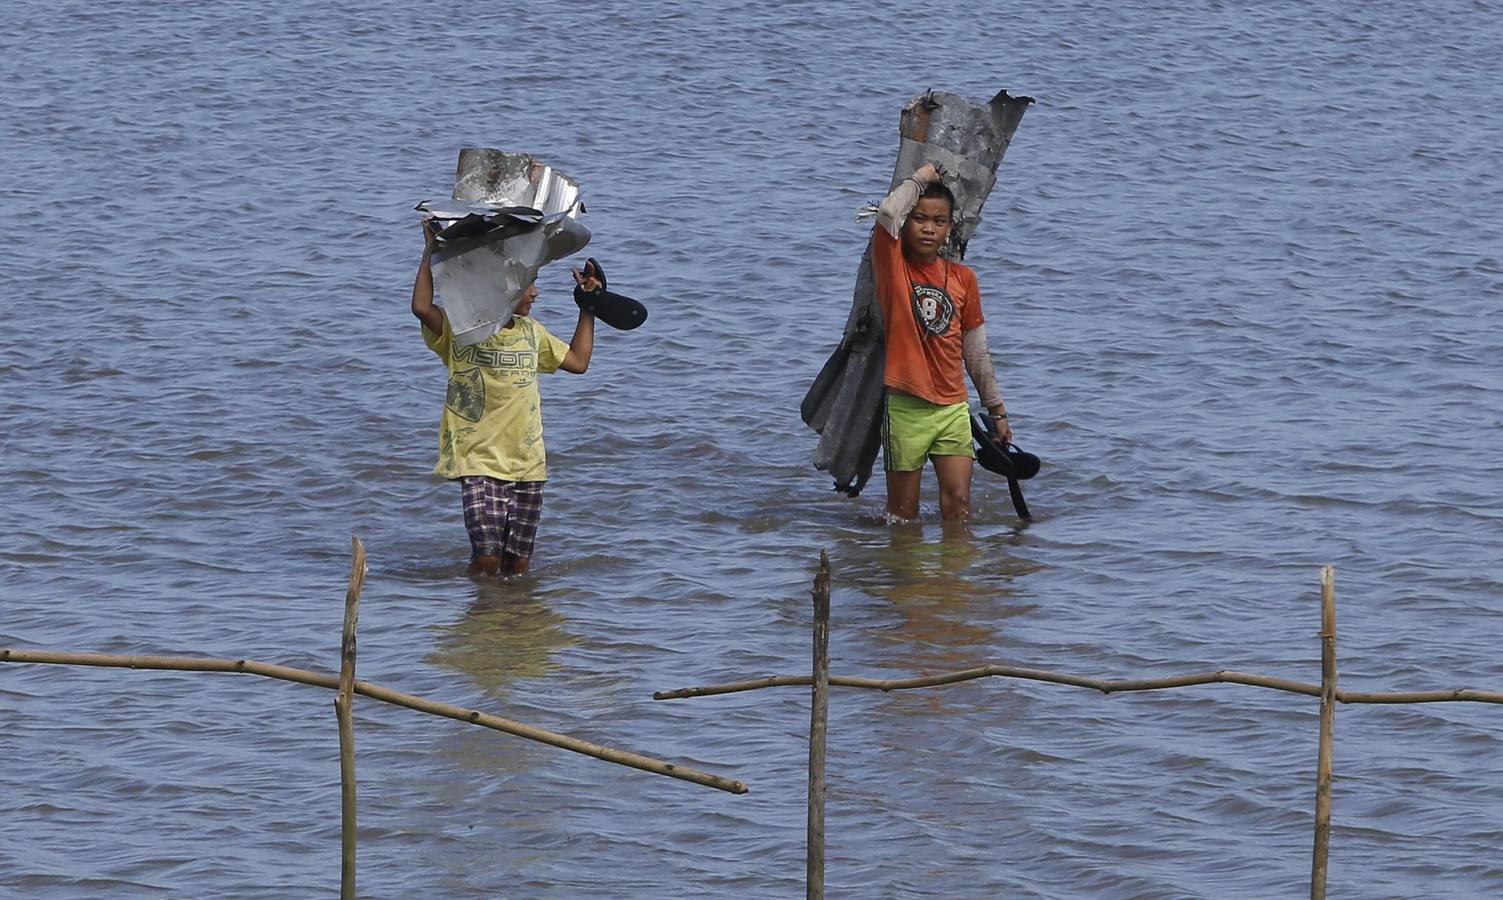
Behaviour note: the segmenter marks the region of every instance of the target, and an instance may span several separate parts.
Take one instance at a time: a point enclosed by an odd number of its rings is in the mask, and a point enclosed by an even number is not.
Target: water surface
[[[834,564],[833,670],[888,678],[1002,661],[1109,677],[1227,668],[1318,679],[1318,567],[1337,566],[1342,683],[1369,690],[1503,685],[1499,661],[1503,250],[1498,8],[1490,2],[1392,3],[933,5],[901,14],[853,3],[594,4],[478,10],[379,3],[53,4],[15,0],[0,55],[5,307],[12,330],[0,353],[0,646],[243,657],[334,670],[351,533],[372,555],[361,611],[360,674],[374,681],[745,780],[753,792],[734,797],[377,703],[357,703],[363,895],[793,897],[802,892],[807,692],[793,689],[664,703],[652,691],[808,668],[811,576],[822,548]],[[831,703],[827,879],[831,896],[1264,898],[1308,892],[1317,725],[1314,700],[1227,686],[1127,697],[995,679],[900,695],[836,692]],[[338,885],[338,746],[328,693],[244,677],[6,665],[0,669],[0,893],[17,896],[324,896]],[[883,526],[880,484],[854,502],[830,491],[796,407],[843,325],[865,233],[850,217],[886,187],[902,103],[929,86],[984,100],[1000,88],[1034,96],[970,249],[1019,442],[1045,459],[1022,527],[1000,481],[978,478],[969,538],[941,535],[931,485],[920,527]],[[533,574],[495,586],[470,582],[456,487],[430,477],[445,379],[406,307],[420,240],[411,205],[448,192],[457,149],[468,144],[534,151],[584,184],[595,255],[652,313],[641,331],[601,333],[590,373],[543,383],[551,478]],[[1491,706],[1340,709],[1330,876],[1333,897],[1476,897],[1503,893],[1500,721]],[[544,272],[537,316],[567,336],[574,312],[564,270]]]

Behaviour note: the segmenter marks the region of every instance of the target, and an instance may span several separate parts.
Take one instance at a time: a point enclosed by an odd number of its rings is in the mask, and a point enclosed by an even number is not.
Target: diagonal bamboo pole
[[[354,680],[354,693],[387,703],[488,728],[617,764],[737,794],[747,793],[748,788],[742,782],[579,739],[483,712],[416,696],[366,681]],[[249,674],[334,690],[338,689],[338,676],[246,659],[176,656],[136,656],[81,652],[28,649],[0,648],[0,662],[71,665],[139,669],[238,673]]]
[[[810,900],[823,900],[824,894],[826,768],[825,759],[828,711],[829,671],[830,573],[827,552],[822,550],[812,592],[814,612],[811,717],[809,753],[808,808],[806,861],[806,897]]]
[[[968,669],[924,676],[893,679],[830,675],[829,683],[833,686],[889,691],[932,687],[989,677],[1000,677],[1053,683],[1092,689],[1106,694],[1157,690],[1217,683],[1239,684],[1319,697],[1322,691],[1320,685],[1278,677],[1224,670],[1147,679],[1110,680],[1054,671],[1006,665],[985,665]],[[1340,703],[1397,704],[1440,702],[1477,702],[1503,704],[1503,692],[1466,689],[1396,692],[1359,692],[1336,689],[1334,697]],[[809,675],[772,675],[735,682],[654,692],[655,701],[734,693],[773,687],[806,686],[812,683]]]
[[[1312,861],[1311,900],[1325,900],[1326,894],[1329,848],[1335,704],[1337,687],[1335,601],[1335,569],[1326,565],[1320,572],[1322,603],[1322,675],[1314,846]]]
[[[337,717],[340,748],[341,802],[341,900],[356,900],[356,858],[357,800],[355,774],[354,731],[352,708],[354,676],[356,657],[356,630],[360,595],[367,570],[365,549],[358,537],[352,537],[352,564],[346,598],[342,633],[340,674],[334,703]]]

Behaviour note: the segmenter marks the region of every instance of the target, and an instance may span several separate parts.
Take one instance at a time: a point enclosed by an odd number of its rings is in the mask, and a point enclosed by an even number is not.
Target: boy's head
[[[955,202],[953,193],[940,182],[932,182],[927,185],[904,223],[901,234],[903,247],[907,254],[922,261],[929,261],[935,258],[948,240],[952,225]]]
[[[514,315],[521,316],[525,316],[529,315],[535,300],[538,295],[538,290],[535,281],[523,291],[514,308]]]
[[[948,204],[949,214],[953,217],[954,208],[956,203],[953,192],[946,185],[939,181],[928,183],[919,198],[941,198]]]

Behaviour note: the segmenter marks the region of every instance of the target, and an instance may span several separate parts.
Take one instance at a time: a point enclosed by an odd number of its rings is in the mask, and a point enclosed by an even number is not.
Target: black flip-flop
[[[1015,445],[1005,441],[999,441],[994,438],[994,419],[987,413],[978,411],[971,414],[972,434],[977,443],[977,461],[983,468],[1007,478],[1011,497],[1015,510],[1020,518],[1027,520],[1032,519],[1018,481],[1035,477],[1041,466],[1040,457],[1022,450]]]
[[[594,291],[585,291],[582,285],[576,284],[573,294],[576,304],[583,310],[590,313],[613,328],[620,330],[632,330],[644,323],[647,317],[647,309],[636,300],[607,290],[605,274],[599,263],[593,258],[588,258],[584,267],[584,276],[600,279],[601,287]]]

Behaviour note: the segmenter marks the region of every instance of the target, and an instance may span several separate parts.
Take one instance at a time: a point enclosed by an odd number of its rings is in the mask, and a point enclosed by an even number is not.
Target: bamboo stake
[[[352,710],[354,677],[356,658],[356,630],[360,594],[367,570],[365,549],[358,537],[352,537],[352,565],[347,592],[342,633],[340,674],[334,703],[337,717],[340,749],[341,801],[341,900],[356,900],[356,876],[357,800],[355,774],[354,731]]]
[[[1147,679],[1110,680],[1040,669],[1001,665],[987,665],[969,669],[916,677],[892,679],[831,675],[828,682],[833,686],[888,691],[932,687],[989,677],[1001,677],[1054,683],[1091,689],[1107,694],[1146,691],[1219,683],[1238,684],[1318,697],[1322,694],[1321,685],[1278,677],[1224,670]],[[1334,696],[1337,702],[1365,704],[1399,704],[1441,702],[1477,702],[1503,704],[1503,692],[1470,689],[1394,692],[1361,692],[1336,689]],[[774,675],[735,682],[654,692],[655,701],[734,693],[773,687],[807,686],[813,683],[809,675]]]
[[[604,746],[490,714],[412,695],[370,682],[354,680],[354,693],[387,703],[492,729],[606,761],[737,794],[747,793],[745,783],[633,753]],[[246,659],[172,656],[136,656],[81,652],[0,648],[0,662],[93,666],[99,667],[250,674],[334,690],[338,689],[338,676]]]
[[[1337,685],[1334,567],[1324,566],[1320,573],[1322,609],[1322,684],[1317,773],[1317,784],[1314,845],[1312,864],[1311,900],[1323,900],[1326,896],[1331,812],[1331,791],[1335,704]]]
[[[825,759],[828,711],[829,667],[830,575],[827,553],[822,550],[812,593],[814,611],[812,692],[809,755],[808,806],[806,864],[806,897],[810,900],[823,900],[824,892],[826,770]]]

